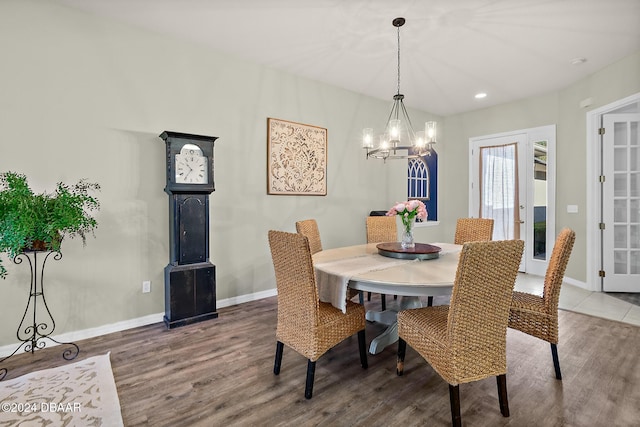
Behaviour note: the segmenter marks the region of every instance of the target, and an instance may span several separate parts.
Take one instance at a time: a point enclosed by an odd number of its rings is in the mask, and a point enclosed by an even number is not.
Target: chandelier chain
[[[398,25],[397,30],[397,47],[398,45],[397,52],[397,94],[400,94],[400,28]]]

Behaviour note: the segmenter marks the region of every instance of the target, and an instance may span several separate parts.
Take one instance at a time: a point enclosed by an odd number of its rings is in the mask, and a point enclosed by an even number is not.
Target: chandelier
[[[411,122],[403,102],[404,95],[400,93],[400,27],[405,24],[405,18],[399,17],[392,21],[393,26],[397,28],[398,47],[397,52],[397,92],[393,99],[393,104],[386,124],[383,133],[376,136],[372,127],[363,129],[363,135],[362,146],[366,151],[367,158],[371,157],[384,160],[388,158],[395,159],[407,159],[420,157],[431,154],[433,146],[436,142],[436,122],[430,121],[425,123],[425,130],[414,132]]]

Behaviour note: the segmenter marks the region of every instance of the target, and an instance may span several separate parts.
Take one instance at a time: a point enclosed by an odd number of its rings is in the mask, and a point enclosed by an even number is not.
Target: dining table
[[[396,319],[398,311],[405,309],[423,307],[422,297],[446,296],[451,295],[462,245],[435,242],[428,245],[437,248],[437,253],[429,256],[411,256],[412,250],[384,251],[384,244],[372,243],[323,250],[312,255],[320,301],[330,303],[345,313],[348,287],[360,291],[400,296],[399,307],[391,307],[384,311],[367,311],[365,319],[387,325],[386,330],[372,340],[369,349],[370,354],[377,354],[398,340],[397,324]]]

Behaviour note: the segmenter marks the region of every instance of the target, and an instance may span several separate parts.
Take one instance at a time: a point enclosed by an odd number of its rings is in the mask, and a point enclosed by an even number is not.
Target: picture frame
[[[267,118],[267,195],[302,195],[323,196],[327,195],[327,129],[321,127],[273,118]]]

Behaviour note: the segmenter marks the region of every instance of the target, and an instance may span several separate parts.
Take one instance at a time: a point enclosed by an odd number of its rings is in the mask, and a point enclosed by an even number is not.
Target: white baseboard
[[[277,290],[278,289],[274,288],[269,290],[257,292],[252,294],[242,295],[240,296],[217,301],[217,308],[222,308],[235,305],[258,300],[278,295],[277,294]]]
[[[564,276],[563,281],[574,286],[584,289],[588,291],[593,291],[595,290],[589,288],[587,283],[582,281],[581,281],[568,277]]]
[[[73,342],[121,331],[133,328],[163,322],[164,313],[157,313],[141,317],[83,330],[69,332],[57,335],[51,337],[60,342]],[[262,299],[277,295],[277,289],[273,289],[221,300],[216,302],[216,308],[222,308]],[[20,344],[16,343],[7,345],[0,347],[0,358],[6,357],[13,353]],[[45,339],[47,347],[56,346],[55,342]],[[19,354],[22,350],[15,353]]]

